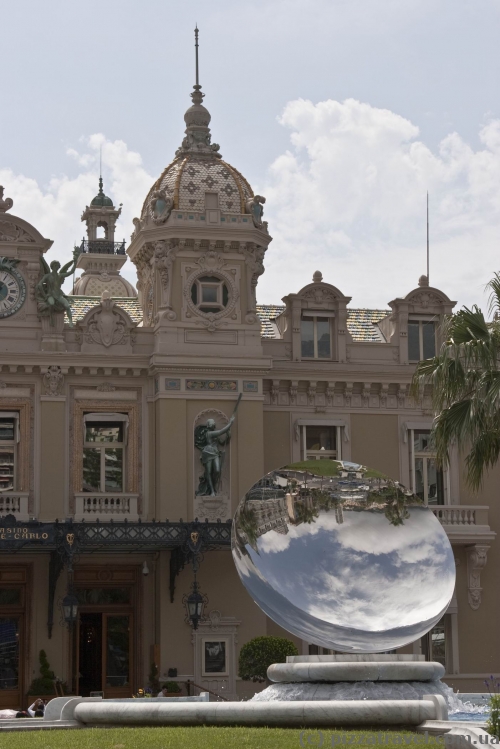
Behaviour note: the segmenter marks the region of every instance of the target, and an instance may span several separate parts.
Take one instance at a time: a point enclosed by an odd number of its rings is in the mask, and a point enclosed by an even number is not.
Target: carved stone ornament
[[[466,548],[467,559],[468,595],[468,600],[469,604],[473,610],[477,610],[481,604],[481,597],[482,591],[480,578],[481,572],[485,566],[487,561],[487,553],[490,547],[485,545],[475,545]]]
[[[97,386],[97,391],[102,392],[112,392],[116,391],[116,387],[110,383],[106,382],[104,382]]]
[[[143,327],[150,327],[153,325],[154,297],[153,274],[154,275],[153,267],[154,261],[154,245],[148,241],[141,249],[134,261],[137,271],[138,282],[137,286],[143,312]]]
[[[275,405],[278,404],[279,393],[279,389],[280,381],[278,380],[274,380],[272,381],[271,392],[271,403]]]
[[[408,300],[410,302],[416,305],[425,309],[431,306],[441,305],[442,301],[439,296],[431,292],[423,291],[419,291],[412,295]]]
[[[265,204],[266,198],[259,195],[255,195],[246,202],[246,208],[247,212],[251,215],[254,226],[258,228],[265,228],[262,218],[264,211],[263,205]]]
[[[62,374],[61,367],[55,365],[51,365],[43,377],[43,386],[45,395],[56,396],[60,395],[64,382],[64,375]]]
[[[304,299],[310,300],[316,303],[321,304],[337,300],[337,295],[330,289],[322,286],[319,286],[310,288],[300,295]]]
[[[34,242],[34,239],[23,229],[11,221],[0,219],[0,241],[15,242],[20,242],[25,243]]]
[[[166,310],[166,315],[167,319],[172,321],[176,319],[176,315],[171,305],[171,293],[173,269],[174,262],[180,246],[175,246],[170,242],[164,240],[160,240],[154,243],[154,254],[152,260],[153,266],[160,276],[161,286],[161,296],[159,310]]]
[[[10,198],[4,198],[4,187],[0,185],[0,212],[4,213],[5,212],[11,209],[13,205],[13,200]]]
[[[208,331],[213,332],[220,326],[227,323],[224,318],[230,316],[235,320],[235,310],[239,295],[239,291],[233,273],[225,269],[226,263],[224,258],[214,250],[208,250],[197,262],[198,268],[188,275],[183,292],[187,309],[187,316],[197,318],[194,322],[205,327]],[[202,313],[193,302],[191,294],[192,287],[197,278],[208,274],[215,275],[225,282],[228,290],[228,298],[227,305],[218,312]]]
[[[84,344],[95,344],[109,348],[113,346],[130,346],[133,342],[135,324],[129,316],[111,297],[109,291],[105,290],[102,295],[101,302],[88,312],[78,326],[82,331]]]
[[[220,611],[216,610],[209,611],[209,621],[211,630],[218,630],[221,622],[221,615]]]
[[[159,190],[153,192],[150,198],[148,206],[149,214],[152,220],[156,225],[160,225],[166,222],[170,215],[173,207],[173,199],[166,194],[165,190]]]
[[[256,289],[259,277],[263,274],[265,270],[263,262],[266,250],[266,247],[256,246],[247,246],[244,242],[240,246],[240,251],[244,256],[247,269],[247,288],[248,308],[246,318],[246,322],[251,324],[257,321],[256,308],[257,301],[256,296]]]
[[[131,235],[131,239],[132,241],[141,229],[142,227],[142,222],[140,218],[135,217],[132,221],[134,225],[134,230]]]

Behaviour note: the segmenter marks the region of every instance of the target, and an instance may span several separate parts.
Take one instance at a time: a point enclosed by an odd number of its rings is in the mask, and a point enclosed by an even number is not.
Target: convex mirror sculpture
[[[291,465],[267,474],[251,488],[239,504],[233,523],[232,554],[242,582],[259,607],[279,625],[307,642],[341,652],[374,653],[401,647],[421,637],[437,623],[449,605],[455,585],[455,565],[451,546],[444,530],[430,508],[401,484],[359,464],[325,459]]]

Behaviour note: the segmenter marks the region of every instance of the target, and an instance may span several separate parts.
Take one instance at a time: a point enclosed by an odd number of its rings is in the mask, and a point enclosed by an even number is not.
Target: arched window
[[[229,297],[229,292],[226,282],[218,276],[207,276],[198,277],[191,286],[191,300],[197,310],[203,313],[211,313],[215,314],[220,312],[228,305]]]
[[[99,239],[107,239],[108,237],[108,226],[107,222],[103,221],[99,221],[97,224],[96,231],[96,238]]]

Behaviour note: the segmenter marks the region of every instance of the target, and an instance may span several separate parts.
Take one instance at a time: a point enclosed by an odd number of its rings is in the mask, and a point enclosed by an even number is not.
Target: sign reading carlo
[[[13,524],[9,524],[6,517],[0,520],[0,549],[25,543],[36,544],[53,544],[55,540],[54,529],[53,525],[49,524],[28,523],[24,524],[20,523]]]

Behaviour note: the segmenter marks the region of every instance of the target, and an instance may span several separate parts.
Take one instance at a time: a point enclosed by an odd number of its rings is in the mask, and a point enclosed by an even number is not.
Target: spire
[[[429,266],[430,262],[429,243],[429,194],[427,190],[427,235],[426,239],[427,239],[426,245],[427,253],[427,277],[428,283],[430,279]]]
[[[199,67],[198,50],[199,46],[198,39],[199,31],[196,23],[195,32],[195,47],[196,69],[196,81],[195,88],[201,88],[199,85]]]
[[[110,198],[106,196],[103,190],[103,184],[102,173],[99,178],[99,190],[97,195],[92,201],[90,206],[104,206],[113,208],[113,202]]]
[[[185,136],[180,147],[176,152],[176,156],[181,156],[194,155],[204,157],[210,156],[211,157],[222,158],[218,151],[220,145],[211,143],[211,135],[209,125],[211,118],[210,113],[202,103],[205,95],[201,90],[201,86],[199,83],[199,28],[196,26],[194,31],[195,35],[195,78],[196,82],[190,95],[193,103],[185,113],[184,118],[186,125]]]

